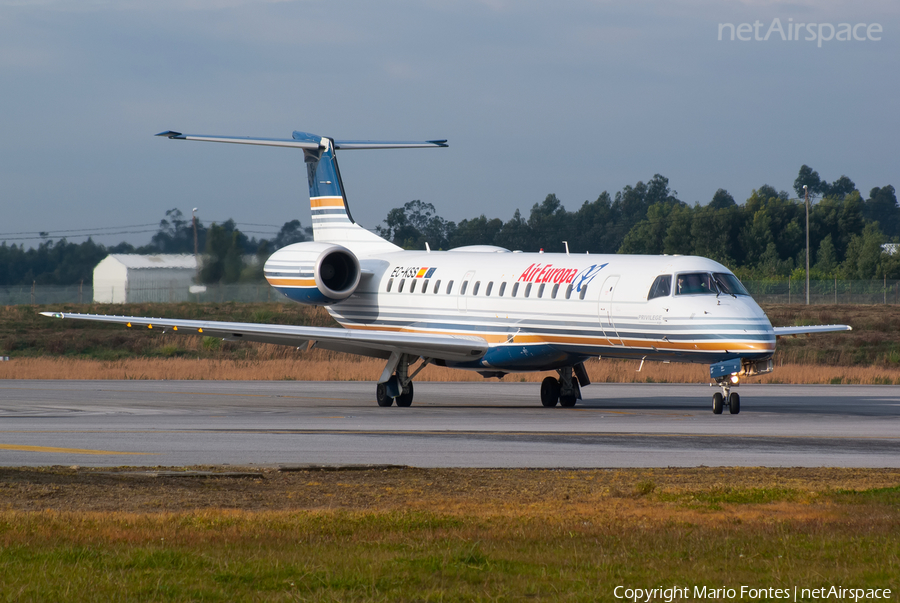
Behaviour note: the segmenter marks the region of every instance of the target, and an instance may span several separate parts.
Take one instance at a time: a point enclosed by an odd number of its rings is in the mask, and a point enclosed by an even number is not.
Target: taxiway
[[[536,383],[416,383],[415,403],[409,408],[377,408],[372,383],[345,382],[71,381],[0,381],[0,464],[7,466],[75,465],[88,466],[280,465],[325,464],[393,464],[426,467],[652,467],[681,466],[787,466],[900,467],[900,386],[823,386],[741,385],[742,409],[740,415],[713,415],[709,407],[713,388],[701,385],[643,384],[594,384],[584,389],[585,399],[572,409],[541,407]]]

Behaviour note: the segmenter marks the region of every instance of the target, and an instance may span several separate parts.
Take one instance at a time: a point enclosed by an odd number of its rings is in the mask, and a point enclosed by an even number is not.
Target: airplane
[[[413,378],[428,364],[476,371],[487,378],[518,372],[556,371],[541,382],[540,399],[544,407],[573,407],[582,397],[581,388],[591,383],[583,362],[594,357],[709,364],[711,380],[721,389],[712,396],[712,413],[740,413],[740,395],[732,390],[742,379],[771,372],[778,337],[851,330],[847,324],[773,328],[767,317],[733,273],[720,263],[703,257],[670,255],[571,254],[567,253],[528,253],[487,245],[475,245],[446,250],[405,250],[361,227],[353,220],[336,158],[336,150],[445,148],[447,140],[398,142],[340,140],[297,131],[288,139],[188,135],[168,130],[157,135],[169,139],[283,147],[302,150],[308,178],[313,240],[289,245],[274,252],[265,263],[264,274],[270,285],[296,303],[323,306],[343,328],[313,327],[52,312],[41,312],[48,317],[116,323],[180,334],[200,334],[232,341],[250,341],[331,350],[384,359],[386,364],[377,382],[375,396],[378,406],[410,407],[414,396]]]

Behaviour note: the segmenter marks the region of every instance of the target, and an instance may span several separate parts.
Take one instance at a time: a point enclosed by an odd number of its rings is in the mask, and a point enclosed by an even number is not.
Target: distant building
[[[193,255],[177,255],[165,254],[155,255],[111,254],[102,260],[93,270],[93,301],[101,303],[163,302],[188,301],[190,288],[197,274],[197,261]]]
[[[884,254],[885,253],[892,256],[896,254],[900,248],[900,244],[896,243],[886,243],[881,246]]]

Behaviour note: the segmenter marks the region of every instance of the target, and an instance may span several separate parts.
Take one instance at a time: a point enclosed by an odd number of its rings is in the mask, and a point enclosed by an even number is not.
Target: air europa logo
[[[557,268],[552,265],[532,264],[523,272],[518,281],[538,283],[574,284],[574,289],[578,292],[595,278],[601,269],[609,264],[592,265],[583,269]]]
[[[560,268],[556,268],[551,264],[544,265],[538,264],[531,264],[522,274],[517,281],[521,281],[539,283],[551,283],[564,284],[571,283],[578,271],[577,269]]]
[[[592,265],[584,269],[575,276],[575,289],[577,292],[581,292],[582,288],[587,286],[599,273],[602,269],[608,265],[608,262],[601,265]]]

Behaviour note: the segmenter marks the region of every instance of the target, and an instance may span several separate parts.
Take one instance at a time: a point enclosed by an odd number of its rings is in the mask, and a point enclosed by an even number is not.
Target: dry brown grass
[[[221,380],[374,381],[383,370],[383,360],[353,357],[334,353],[313,351],[293,358],[287,357],[245,360],[224,359],[156,358],[134,358],[109,361],[63,358],[19,358],[0,364],[0,379],[195,380]],[[877,366],[818,366],[785,364],[778,365],[773,373],[746,381],[752,383],[816,384],[900,384],[900,368]],[[634,361],[591,360],[585,363],[589,374],[594,383],[703,383],[709,381],[707,365],[646,363],[638,373],[639,363]],[[416,377],[417,381],[453,382],[460,381],[483,381],[482,377],[475,372],[430,366]],[[509,374],[503,379],[508,382],[540,382],[549,372]]]
[[[668,520],[675,514],[719,511],[709,505],[733,505],[735,493],[744,493],[739,506],[745,511],[777,505],[801,516],[813,508],[821,516],[830,516],[833,495],[840,490],[862,491],[896,487],[900,480],[900,469],[815,468],[672,468],[571,470],[406,468],[391,470],[335,471],[280,471],[268,468],[227,468],[243,472],[246,477],[140,477],[141,473],[117,468],[0,468],[0,512],[154,513],[230,509],[255,512],[309,510],[386,511],[407,510],[479,517],[503,516],[543,518],[611,513]]]

